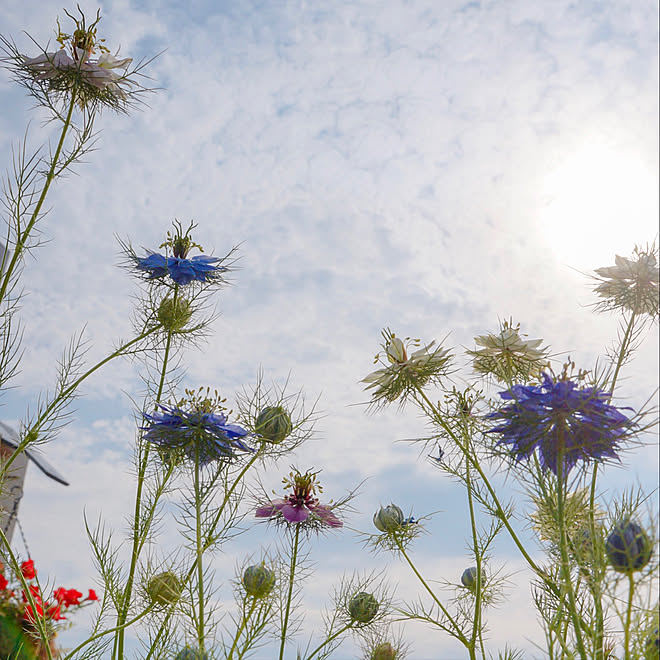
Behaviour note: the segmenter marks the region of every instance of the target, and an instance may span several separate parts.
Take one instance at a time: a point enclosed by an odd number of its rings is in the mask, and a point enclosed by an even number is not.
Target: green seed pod
[[[159,321],[166,330],[174,332],[181,331],[189,321],[192,315],[192,311],[189,301],[183,298],[176,298],[166,297],[161,302],[159,306],[157,316]]]
[[[376,615],[379,608],[379,603],[373,595],[366,592],[359,592],[349,602],[348,608],[351,619],[355,622],[365,624],[371,622]]]
[[[250,566],[245,570],[242,578],[242,582],[247,594],[256,598],[262,598],[267,596],[272,590],[274,586],[276,578],[274,571],[267,568],[262,564]]]
[[[181,585],[177,576],[171,570],[152,576],[147,585],[147,593],[152,602],[159,605],[172,605],[179,600],[181,593]]]
[[[470,567],[465,569],[461,577],[461,581],[462,585],[471,591],[476,590],[477,578],[477,567]],[[482,573],[481,584],[483,590],[484,576]]]
[[[370,660],[395,660],[398,654],[397,650],[389,643],[385,642],[377,645],[373,650],[370,657]]]
[[[270,406],[264,408],[259,414],[256,420],[255,427],[255,431],[262,436],[265,440],[274,444],[279,444],[291,433],[293,428],[291,418],[288,412],[281,406]]]
[[[373,516],[373,523],[378,530],[382,532],[393,532],[403,525],[404,521],[404,515],[401,509],[397,505],[391,504],[386,507],[381,507],[377,513]]]

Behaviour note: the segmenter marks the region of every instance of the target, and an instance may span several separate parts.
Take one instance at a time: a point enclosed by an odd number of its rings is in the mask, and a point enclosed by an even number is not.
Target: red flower
[[[95,591],[91,589],[89,590],[89,594],[86,600],[91,601],[97,601],[98,599],[98,597]]]
[[[36,575],[36,571],[34,567],[34,560],[30,559],[21,563],[21,571],[24,578],[28,580],[35,579]]]
[[[83,594],[75,589],[65,589],[61,587],[54,592],[53,596],[60,604],[64,604],[65,607],[68,607],[72,605],[80,605],[80,599]]]
[[[61,614],[61,610],[60,603],[59,603],[48,606],[47,612],[47,616],[53,620],[57,621],[66,619],[66,617]]]
[[[4,590],[7,588],[8,584],[8,582],[4,575],[0,573],[0,590]]]

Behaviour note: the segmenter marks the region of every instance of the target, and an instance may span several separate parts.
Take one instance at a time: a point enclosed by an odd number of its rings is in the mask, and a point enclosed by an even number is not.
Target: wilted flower
[[[365,592],[359,592],[348,602],[348,610],[352,622],[360,624],[366,624],[372,621],[378,612],[379,604],[377,600],[372,594]]]
[[[658,266],[657,251],[653,245],[646,250],[636,247],[631,259],[615,255],[615,266],[599,268],[595,270],[599,283],[595,288],[596,293],[605,300],[597,305],[602,309],[623,309],[631,311],[637,314],[647,314],[653,318],[658,318],[660,272]]]
[[[397,505],[391,504],[384,507],[380,507],[378,511],[374,514],[373,519],[374,526],[380,531],[386,533],[394,532],[404,525],[404,515],[402,510]]]
[[[629,519],[625,519],[615,524],[606,541],[605,548],[609,561],[614,570],[624,573],[631,573],[642,569],[650,562],[653,552],[653,544],[647,534],[641,526]]]
[[[419,345],[419,341],[410,339],[402,340],[389,330],[384,330],[382,334],[384,339],[383,351],[376,356],[375,363],[379,362],[385,366],[373,372],[360,382],[368,383],[365,389],[373,390],[372,395],[374,402],[392,402],[405,397],[430,383],[439,381],[446,372],[446,368],[451,359],[449,351],[440,347],[433,349],[435,341],[413,352],[409,356],[408,351],[411,345]]]
[[[204,465],[213,461],[234,458],[235,450],[254,451],[240,439],[248,435],[247,431],[238,425],[229,423],[226,415],[221,412],[221,400],[216,393],[215,398],[209,398],[207,389],[207,396],[203,396],[201,387],[198,392],[186,390],[188,398],[183,400],[177,405],[158,404],[159,409],[152,414],[143,413],[143,417],[151,424],[143,428],[145,432],[144,439],[168,450],[183,451],[187,457]]]
[[[172,571],[166,571],[153,576],[148,582],[146,588],[147,593],[151,601],[156,604],[165,606],[172,605],[178,601],[180,597],[182,588],[178,577]]]
[[[464,587],[471,591],[475,591],[477,584],[477,576],[478,572],[476,567],[470,567],[465,569],[461,576],[461,582]],[[484,576],[482,573],[481,581],[483,587]]]
[[[166,241],[159,246],[164,247],[172,250],[172,256],[149,252],[148,256],[141,258],[135,257],[135,265],[137,269],[146,272],[148,279],[161,279],[169,276],[176,284],[184,286],[194,281],[207,282],[221,279],[221,275],[228,270],[226,267],[215,265],[223,259],[206,255],[197,255],[188,259],[188,254],[192,248],[202,249],[200,245],[193,242],[190,234],[195,226],[192,222],[184,235],[181,223],[175,220],[173,233],[168,232]]]
[[[242,582],[246,592],[250,596],[256,598],[264,598],[271,592],[275,584],[276,577],[274,572],[266,567],[263,562],[261,564],[249,566],[243,573]]]
[[[547,356],[547,348],[541,348],[542,339],[528,340],[523,339],[520,333],[520,325],[513,325],[512,321],[504,321],[498,335],[490,334],[475,337],[475,343],[483,347],[474,351],[468,350],[467,354],[473,357],[473,367],[478,373],[494,376],[499,382],[508,383],[524,380],[538,376],[543,368],[548,365]]]
[[[562,476],[565,478],[578,461],[600,460],[617,457],[618,444],[628,436],[632,426],[632,422],[615,407],[609,404],[610,394],[594,387],[581,388],[564,374],[561,379],[556,380],[544,372],[542,386],[515,385],[508,391],[500,392],[500,398],[515,402],[486,416],[503,422],[488,432],[501,434],[498,444],[509,445],[513,457],[518,461],[531,456],[538,447],[542,467],[558,475],[560,459]]]
[[[303,474],[296,470],[290,473],[289,478],[283,479],[284,485],[293,491],[284,499],[276,499],[258,507],[255,516],[261,518],[267,518],[292,524],[309,522],[318,524],[323,527],[339,528],[343,526],[342,522],[335,514],[332,506],[320,503],[318,498],[314,496],[315,492],[322,492],[321,486],[317,483],[316,478],[318,473],[310,472]]]
[[[257,417],[255,424],[255,432],[268,442],[275,444],[281,443],[292,431],[292,423],[291,418],[286,409],[281,406],[268,406],[263,409]]]

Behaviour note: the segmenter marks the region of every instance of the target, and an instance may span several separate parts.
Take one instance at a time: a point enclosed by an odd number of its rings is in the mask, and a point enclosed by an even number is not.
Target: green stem
[[[46,179],[42,190],[33,212],[28,223],[23,231],[18,231],[14,253],[5,273],[0,288],[0,301],[4,300],[11,277],[16,266],[22,254],[23,250],[31,232],[39,218],[42,207],[51,184],[55,177],[58,162],[64,143],[65,137],[71,124],[71,120],[76,101],[75,93],[72,93],[68,111],[63,125],[61,134],[49,169],[46,175]]]
[[[258,453],[256,453],[244,467],[232,485],[227,491],[223,500],[216,513],[215,518],[209,528],[208,539],[212,538],[219,523],[220,523],[224,509],[229,501],[234,491],[238,485],[250,468],[259,457]],[[172,615],[173,611],[169,611],[165,617],[154,640],[152,647],[147,654],[144,660],[150,660],[157,644],[165,632],[167,624]],[[184,579],[183,584],[188,584],[197,569],[197,557],[195,557],[192,565],[189,569]],[[207,550],[208,544],[205,544],[204,549]]]
[[[142,501],[142,496],[149,456],[150,448],[148,444],[139,448],[136,497],[135,502],[132,534],[133,542],[130,565],[126,584],[122,598],[122,610],[118,613],[117,622],[118,634],[115,639],[113,651],[113,660],[123,660],[124,656],[125,630],[125,623],[128,616],[138,558],[149,530],[150,523],[145,524],[145,529],[140,531],[140,520]],[[173,334],[171,330],[168,330],[160,377],[155,400],[156,404],[160,402],[164,387]],[[174,306],[176,306],[176,300],[178,293],[178,286],[176,284],[174,294]]]
[[[471,648],[474,648],[478,639],[481,651],[482,657],[486,658],[481,629],[482,603],[482,559],[477,535],[475,514],[472,489],[470,462],[466,459],[466,487],[468,498],[473,544],[473,550],[475,557],[477,574],[476,579],[475,599],[473,621],[473,628],[470,642]]]
[[[148,330],[131,340],[97,363],[78,378],[55,399],[50,404],[30,427],[25,435],[27,437],[22,441],[0,470],[0,478],[2,478],[17,456],[26,448],[30,441],[27,439],[34,435],[34,431],[39,429],[44,422],[62,400],[68,397],[90,376],[110,361],[124,354],[129,348],[155,332],[159,328],[153,328]]]
[[[241,623],[238,629],[232,644],[231,648],[227,657],[227,660],[232,660],[234,651],[236,650],[240,637],[248,622],[254,612],[258,601],[257,597],[252,597],[252,603],[248,612],[247,615],[243,615]]]
[[[311,660],[326,646],[335,639],[345,632],[353,627],[353,621],[352,623],[347,624],[334,633],[321,643],[311,654],[312,655],[307,656],[306,660]]]
[[[582,622],[578,612],[575,597],[570,571],[570,567],[568,555],[568,545],[566,531],[566,523],[564,515],[565,489],[566,485],[563,478],[563,454],[560,450],[557,463],[557,514],[560,536],[560,541],[559,546],[561,559],[560,570],[560,575],[564,589],[568,598],[569,612],[575,633],[577,650],[580,656],[584,660],[587,658],[582,637]]]
[[[195,499],[196,533],[197,580],[198,594],[198,610],[197,633],[199,653],[203,656],[205,651],[204,632],[204,606],[205,602],[204,593],[203,570],[203,554],[204,550],[202,542],[202,497],[201,488],[199,450],[197,450],[196,455],[194,479]]]
[[[293,542],[290,568],[287,592],[285,614],[282,627],[279,660],[283,660],[289,618],[293,591],[295,573],[299,546],[299,539],[300,525],[296,524]]]
[[[624,633],[624,660],[631,660],[632,657],[630,651],[630,629],[632,610],[634,590],[634,582],[633,573],[629,571],[628,576],[629,584],[625,624]]]
[[[406,552],[396,532],[392,532],[392,536],[396,543],[399,551],[406,560],[408,564],[420,582],[447,619],[452,625],[455,631],[456,637],[463,643],[465,647],[469,649],[471,658],[474,658],[474,649],[470,647],[470,642],[465,636],[456,622],[445,607],[432,590],[419,572]]]
[[[631,311],[631,315],[627,325],[621,345],[610,388],[610,396],[612,396],[614,392],[620,371],[622,367],[633,336],[634,325],[636,320],[636,313]]]

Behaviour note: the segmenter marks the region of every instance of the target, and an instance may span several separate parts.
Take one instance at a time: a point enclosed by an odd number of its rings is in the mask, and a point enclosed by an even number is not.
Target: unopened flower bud
[[[631,573],[643,569],[649,562],[653,553],[653,545],[646,532],[636,523],[628,519],[616,523],[607,539],[605,547],[609,561],[614,570],[624,573]]]
[[[376,615],[379,607],[379,603],[373,595],[366,592],[358,592],[350,601],[348,607],[349,613],[352,621],[363,624],[369,623]]]
[[[374,648],[370,657],[370,660],[395,660],[398,654],[397,650],[389,643],[387,642],[378,645]]]
[[[161,302],[158,309],[157,316],[159,321],[166,330],[174,332],[181,331],[189,321],[192,315],[192,311],[189,301],[184,298],[178,298],[166,297]]]
[[[266,440],[274,444],[278,444],[284,440],[292,431],[292,424],[290,414],[281,406],[270,406],[264,408],[259,414],[256,420],[255,427],[255,431]]]
[[[186,648],[181,649],[175,657],[175,660],[208,660],[208,656],[206,653],[199,650],[188,647],[184,647]]]
[[[243,585],[247,594],[255,598],[262,598],[268,595],[272,590],[274,586],[276,577],[274,571],[267,568],[262,564],[250,566],[245,570],[242,579]]]
[[[393,532],[403,525],[404,521],[404,515],[401,509],[397,505],[391,504],[385,507],[381,507],[377,513],[373,516],[373,522],[376,528],[382,532]]]
[[[473,591],[476,589],[477,581],[477,567],[470,567],[465,569],[461,577],[461,581],[462,585],[471,591]],[[481,582],[483,587],[484,574],[482,574]]]
[[[646,640],[645,644],[646,650],[646,658],[657,660],[660,656],[660,631],[657,625],[654,630],[650,633]]]
[[[181,585],[177,576],[171,570],[152,576],[147,585],[147,593],[151,601],[159,605],[172,605],[178,601],[181,594]]]

